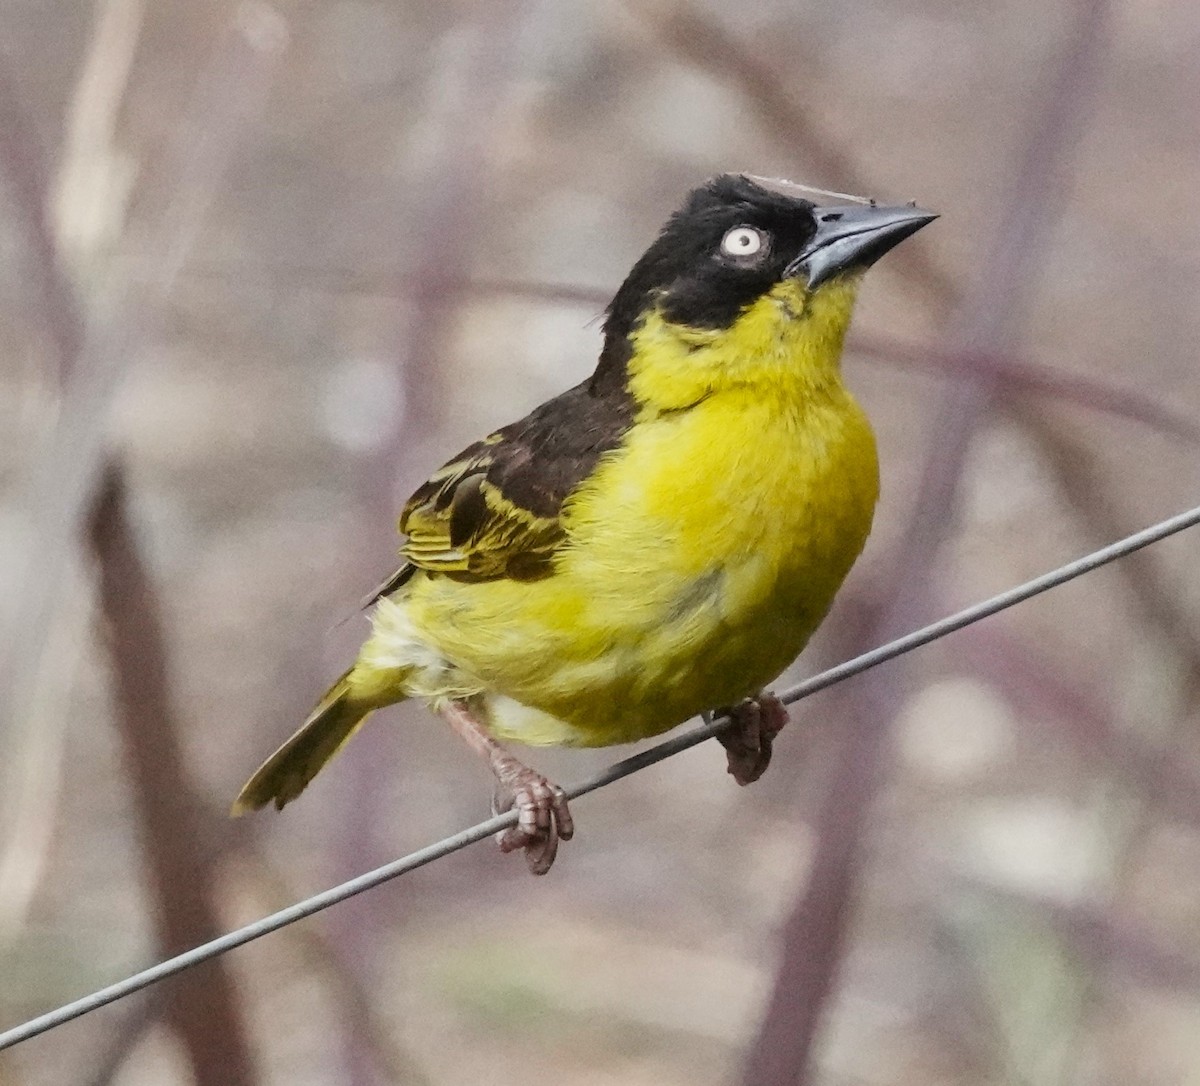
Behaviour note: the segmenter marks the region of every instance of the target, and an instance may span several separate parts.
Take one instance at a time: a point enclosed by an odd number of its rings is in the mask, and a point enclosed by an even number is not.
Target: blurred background
[[[864,0],[550,2],[0,0],[0,1023],[1,1029],[487,816],[489,773],[420,707],[382,712],[293,808],[230,823],[223,812],[249,772],[302,718],[364,634],[356,601],[394,567],[394,517],[411,488],[462,445],[584,377],[595,359],[605,300],[687,190],[716,171],[743,170],[924,206],[944,216],[869,276],[844,368],[879,430],[885,492],[868,549],[793,679],[1195,503],[1199,492],[1200,12],[1193,0]],[[545,880],[479,845],[0,1056],[2,1086],[608,1084],[1148,1086],[1200,1082],[1200,537],[1187,534],[798,705],[764,781],[738,790],[711,742],[576,803],[579,832]],[[567,784],[625,752],[534,752],[534,763]]]

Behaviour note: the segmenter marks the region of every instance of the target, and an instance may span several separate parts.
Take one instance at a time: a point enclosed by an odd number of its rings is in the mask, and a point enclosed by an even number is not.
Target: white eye
[[[765,240],[764,235],[757,229],[747,226],[739,226],[727,231],[721,243],[721,250],[724,255],[736,257],[748,257],[756,255],[763,249]]]

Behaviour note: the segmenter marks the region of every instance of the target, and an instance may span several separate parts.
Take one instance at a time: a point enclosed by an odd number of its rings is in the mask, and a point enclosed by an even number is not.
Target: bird
[[[406,699],[422,700],[487,761],[497,781],[493,811],[518,810],[516,824],[497,835],[503,852],[523,850],[530,872],[545,874],[576,827],[563,790],[513,754],[508,745],[598,747],[653,737],[707,711],[725,710],[732,721],[719,735],[733,779],[747,785],[764,772],[788,711],[766,688],[796,658],[820,623],[868,538],[880,487],[873,428],[841,377],[840,360],[862,273],[877,259],[938,216],[915,207],[860,203],[816,204],[805,185],[731,172],[693,188],[634,266],[605,310],[602,351],[590,377],[452,457],[412,494],[399,517],[402,565],[363,602],[371,608],[371,631],[351,667],[333,684],[300,728],[255,771],[233,804],[233,814],[293,801],[375,710]]]

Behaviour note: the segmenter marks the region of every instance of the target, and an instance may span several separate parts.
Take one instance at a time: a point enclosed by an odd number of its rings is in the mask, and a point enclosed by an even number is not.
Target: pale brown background
[[[487,814],[488,774],[418,707],[385,712],[292,809],[234,825],[222,813],[250,768],[296,724],[363,635],[355,600],[391,567],[395,510],[424,473],[468,441],[580,379],[596,355],[602,302],[686,190],[714,172],[740,168],[929,206],[944,218],[882,263],[865,288],[845,372],[879,427],[885,492],[869,548],[798,675],[1197,502],[1200,332],[1200,10],[1193,0],[869,0],[863,3],[492,2],[0,0],[0,589],[5,677],[0,735],[0,1026],[9,1026],[208,936],[473,823]],[[1200,551],[1187,535],[801,706],[760,786],[737,790],[711,743],[576,804],[579,834],[544,881],[482,844],[225,959],[224,965],[102,1011],[0,1057],[3,1086],[210,1084],[714,1084],[1148,1086],[1200,1082]],[[118,713],[84,526],[102,463],[123,465],[127,497],[100,511],[126,709]],[[580,779],[621,752],[545,753],[533,760],[564,781]],[[166,706],[152,687],[155,644],[166,651]],[[163,632],[134,625],[158,600]],[[137,555],[153,589],[137,590]]]

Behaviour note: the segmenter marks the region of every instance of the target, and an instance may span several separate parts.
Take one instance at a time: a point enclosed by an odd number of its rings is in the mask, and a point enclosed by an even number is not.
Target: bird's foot
[[[549,871],[555,859],[559,840],[569,840],[575,831],[564,790],[506,753],[494,759],[493,768],[499,782],[493,801],[493,810],[497,815],[515,808],[518,812],[518,823],[496,835],[500,849],[507,853],[523,848],[528,868],[534,875],[542,875]]]
[[[493,800],[493,813],[500,814],[517,808],[518,824],[499,833],[496,838],[502,851],[509,852],[524,848],[528,867],[534,875],[545,874],[553,864],[559,840],[568,840],[573,836],[574,828],[566,797],[562,789],[522,763],[493,738],[465,701],[449,700],[439,706],[438,711],[460,737],[489,762],[498,784]]]
[[[733,721],[728,727],[717,733],[717,737],[727,752],[728,770],[740,786],[755,782],[763,773],[771,761],[773,741],[789,719],[786,707],[774,694],[762,693],[725,710]]]

